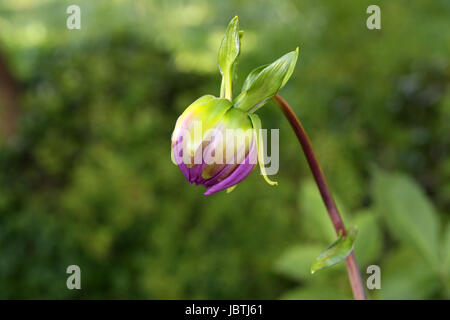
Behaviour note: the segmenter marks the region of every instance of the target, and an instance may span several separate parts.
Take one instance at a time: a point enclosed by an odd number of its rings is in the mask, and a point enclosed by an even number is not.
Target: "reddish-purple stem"
[[[328,186],[324,175],[307,134],[301,123],[290,106],[278,93],[274,98],[277,103],[288,120],[296,135],[301,145],[319,190],[322,198],[334,227],[337,234],[341,232],[344,237],[347,233],[344,224]],[[360,272],[353,251],[346,259],[347,270],[349,275],[349,278],[355,300],[365,300],[366,297]]]

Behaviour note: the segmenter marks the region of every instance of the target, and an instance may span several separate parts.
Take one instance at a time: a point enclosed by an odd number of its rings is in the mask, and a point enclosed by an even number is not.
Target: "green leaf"
[[[442,254],[443,264],[446,272],[449,279],[450,281],[450,223],[448,224],[447,224],[442,245],[441,256]]]
[[[363,268],[378,259],[382,251],[383,237],[376,215],[370,211],[357,212],[352,222],[358,227],[358,240],[355,245],[354,252],[359,265]]]
[[[432,298],[440,286],[438,277],[436,275],[423,260],[419,254],[414,249],[410,247],[403,246],[393,251],[385,258],[380,266],[381,270],[381,289],[377,290],[381,299],[400,299],[404,300],[415,299],[428,299]]]
[[[275,271],[292,279],[299,280],[308,280],[311,276],[310,267],[311,263],[322,249],[319,245],[297,245],[292,247],[285,251],[282,255],[277,261],[275,265]]]
[[[257,73],[258,69],[253,70],[251,74],[247,77],[248,81],[246,80],[248,88],[237,97],[235,101],[235,107],[236,107],[248,112],[254,112],[276,94],[286,83],[292,74],[298,57],[298,47],[296,50],[288,53],[283,56]]]
[[[376,169],[374,183],[374,193],[375,203],[377,211],[384,220],[394,237],[418,251],[433,266],[437,267],[438,263],[439,237],[439,231],[440,227],[437,215],[432,204],[427,198],[424,193],[412,179],[405,175],[396,173],[390,174]]]
[[[357,227],[353,227],[348,230],[347,236],[340,235],[337,240],[333,243],[323,252],[317,257],[313,264],[311,268],[311,273],[314,273],[319,270],[330,267],[340,262],[346,258],[353,250],[357,232]]]
[[[235,65],[239,56],[240,52],[240,40],[243,34],[239,32],[239,21],[236,15],[230,22],[228,26],[224,37],[221,43],[218,56],[218,63],[220,71],[222,76],[221,93],[221,97],[232,101],[232,88],[235,70]]]

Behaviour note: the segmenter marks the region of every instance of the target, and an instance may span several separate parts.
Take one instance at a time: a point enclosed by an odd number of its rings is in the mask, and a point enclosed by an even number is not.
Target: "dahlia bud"
[[[219,50],[219,69],[222,75],[222,83],[220,91],[220,98],[210,95],[206,95],[198,99],[187,108],[177,120],[172,137],[172,159],[179,167],[190,184],[203,185],[207,188],[205,195],[209,195],[225,189],[231,190],[250,174],[257,162],[259,162],[261,173],[267,182],[272,185],[277,183],[270,181],[265,173],[263,154],[264,156],[260,119],[254,112],[276,94],[284,85],[292,74],[298,55],[298,49],[285,55],[271,64],[257,68],[250,73],[245,81],[240,95],[233,101],[232,92],[236,69],[236,63],[240,53],[241,38],[243,33],[239,29],[238,17],[231,20]]]
[[[229,100],[209,96],[205,96],[200,98],[187,108],[177,121],[172,138],[172,145],[173,157],[186,178],[190,183],[207,187],[206,195],[212,194],[235,185],[249,175],[257,162],[257,137],[249,117],[244,111],[233,107]]]

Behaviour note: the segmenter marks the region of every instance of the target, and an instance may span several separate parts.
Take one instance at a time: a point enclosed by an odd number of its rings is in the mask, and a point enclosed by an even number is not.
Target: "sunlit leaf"
[[[256,69],[255,73],[251,74],[248,83],[247,81],[248,88],[237,97],[235,101],[235,106],[244,110],[245,111],[254,112],[276,94],[280,88],[282,88],[292,74],[298,57],[298,48],[296,50],[286,54],[271,64],[264,68],[255,76],[258,69]]]
[[[358,227],[358,241],[356,242],[354,250],[357,261],[362,268],[375,261],[378,259],[382,251],[383,237],[377,218],[371,211],[364,211],[355,213],[356,218],[351,221]]]
[[[311,263],[322,249],[319,245],[297,245],[290,248],[285,252],[282,255],[277,261],[275,265],[275,270],[279,273],[293,279],[300,280],[305,280],[311,278],[311,274],[310,269]]]
[[[439,236],[439,223],[437,215],[432,204],[425,195],[416,182],[407,176],[395,173],[391,174],[377,170],[375,173],[374,186],[374,195],[377,211],[383,218],[394,237],[417,250],[434,266],[438,266]]]
[[[450,223],[448,224],[447,224],[446,228],[442,245],[441,256],[442,254],[443,263],[444,267],[450,282]]]
[[[381,287],[379,291],[379,298],[384,299],[402,299],[406,300],[413,299],[424,299],[433,295],[439,287],[439,280],[435,273],[412,248],[403,246],[391,252],[380,266],[381,270]]]

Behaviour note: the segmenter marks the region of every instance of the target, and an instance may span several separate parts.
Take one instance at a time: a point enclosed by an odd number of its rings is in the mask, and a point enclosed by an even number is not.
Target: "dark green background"
[[[170,159],[170,136],[177,118],[188,105],[203,94],[219,95],[220,77],[216,62],[219,45],[229,19],[238,14],[244,33],[237,89],[253,68],[272,61],[299,46],[300,54],[295,72],[281,94],[291,103],[309,134],[348,225],[359,225],[356,253],[365,281],[367,265],[378,264],[382,273],[381,289],[369,292],[370,298],[407,299],[450,298],[450,2],[445,0],[245,1],[47,1],[5,0],[0,3],[0,57],[12,76],[0,84],[0,123],[12,127],[11,135],[0,138],[0,298],[96,298],[203,299],[352,298],[343,264],[310,276],[309,268],[315,258],[335,237],[295,136],[273,101],[259,111],[264,128],[280,128],[280,171],[273,179],[280,183],[277,187],[268,186],[256,170],[230,194],[202,195],[204,188],[190,186]],[[76,3],[81,7],[82,30],[66,29],[66,6]],[[81,266],[82,290],[67,290],[65,269],[72,264]],[[366,29],[367,8],[371,3],[381,6],[381,30]],[[11,99],[10,85],[17,85],[17,101]]]

